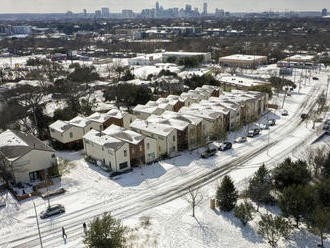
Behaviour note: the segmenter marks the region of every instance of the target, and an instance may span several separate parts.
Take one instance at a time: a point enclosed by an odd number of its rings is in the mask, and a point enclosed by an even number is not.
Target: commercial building
[[[249,90],[250,87],[256,86],[267,85],[271,85],[270,82],[260,79],[256,79],[252,77],[238,76],[234,76],[228,75],[226,76],[221,76],[219,79],[220,83],[222,87],[228,87],[232,88],[245,90]]]
[[[267,56],[248,55],[236,54],[234,55],[232,55],[219,58],[219,63],[224,66],[232,67],[249,68],[255,68],[260,65],[267,63]]]
[[[162,60],[163,62],[167,62],[169,57],[174,57],[178,59],[184,57],[201,57],[203,63],[207,63],[211,62],[211,53],[207,53],[189,52],[166,52],[162,54]]]

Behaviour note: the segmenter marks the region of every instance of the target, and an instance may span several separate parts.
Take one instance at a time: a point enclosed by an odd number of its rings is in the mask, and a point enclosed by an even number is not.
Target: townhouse
[[[108,135],[100,131],[95,130],[91,130],[83,136],[84,150],[87,156],[96,161],[97,165],[98,165],[105,169],[110,171],[119,172],[127,170],[131,168],[129,148],[129,144],[128,143]]]
[[[109,126],[113,124],[126,128],[129,128],[130,125],[137,117],[133,114],[128,113],[128,112],[116,109],[109,110],[106,114],[110,117]]]
[[[176,129],[177,133],[177,143],[178,151],[182,151],[187,149],[191,150],[197,147],[196,140],[195,140],[197,133],[197,131],[196,127],[192,125],[188,122],[176,119],[166,118],[162,116],[158,116],[152,115],[146,120],[149,122],[165,125],[166,125],[170,128],[172,128]]]
[[[0,166],[3,172],[3,175],[6,180],[16,183],[35,183],[44,181],[49,176],[56,175],[58,174],[57,161],[55,154],[55,150],[50,147],[32,135],[14,130],[8,130],[0,134]]]
[[[108,135],[120,140],[129,144],[129,152],[130,156],[131,166],[135,166],[146,163],[150,163],[158,159],[157,147],[157,143],[155,139],[148,137],[136,132],[127,129],[116,125],[112,125],[102,132],[107,135]]]
[[[176,155],[178,150],[177,143],[177,132],[175,128],[160,123],[156,123],[150,122],[146,120],[137,119],[129,126],[132,130],[139,133],[152,138],[156,140],[157,144],[157,152],[159,157],[170,156],[170,157]]]

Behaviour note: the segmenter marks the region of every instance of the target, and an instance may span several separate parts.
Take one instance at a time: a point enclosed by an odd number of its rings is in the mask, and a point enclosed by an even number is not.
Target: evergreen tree
[[[311,174],[308,169],[307,163],[305,161],[299,160],[298,160],[294,162],[289,158],[287,158],[287,159],[274,169],[273,174],[274,183],[276,188],[277,189],[281,191],[285,188],[294,185],[304,185],[308,183],[311,179]]]
[[[316,186],[317,194],[318,201],[321,206],[325,207],[330,208],[330,178],[328,179],[323,181],[319,184]]]
[[[245,201],[246,202],[242,203],[234,208],[234,213],[235,217],[237,217],[241,222],[244,226],[250,221],[253,219],[253,213],[255,212],[255,208],[253,207],[252,203]]]
[[[296,227],[299,228],[299,223],[303,218],[308,216],[312,211],[315,206],[316,201],[315,200],[315,194],[313,188],[310,186],[305,186],[300,185],[296,186],[285,188],[279,199],[279,206],[282,212],[285,217],[293,217],[296,223]]]
[[[261,219],[258,224],[259,224],[258,229],[258,233],[262,235],[268,242],[272,247],[276,247],[279,240],[282,238],[288,239],[290,237],[291,231],[292,228],[287,220],[280,216],[276,216],[274,217],[270,214],[264,214],[266,215],[261,215]]]
[[[270,174],[268,170],[266,169],[265,165],[262,165],[254,175],[252,179],[250,180],[248,188],[248,195],[253,201],[257,202],[257,211],[259,211],[259,207],[260,203],[268,203],[272,201],[272,196],[271,198],[270,192],[272,188],[272,184]]]
[[[325,161],[324,162],[324,163],[321,169],[322,176],[324,176],[326,178],[330,178],[330,152],[329,152]]]
[[[321,246],[319,247],[324,247],[324,246],[323,242],[326,237],[325,236],[330,230],[330,209],[328,208],[323,208],[317,207],[313,212],[311,218],[309,230],[314,234],[319,236],[321,240]]]
[[[223,179],[220,186],[218,188],[216,194],[216,202],[218,207],[223,211],[230,211],[234,208],[237,201],[238,195],[238,193],[231,178],[230,177],[226,175]]]
[[[122,248],[126,247],[126,242],[125,233],[127,229],[122,225],[120,221],[112,217],[109,213],[105,213],[102,217],[97,217],[90,223],[89,228],[86,233],[86,236],[84,240],[84,244],[86,244],[88,248]]]

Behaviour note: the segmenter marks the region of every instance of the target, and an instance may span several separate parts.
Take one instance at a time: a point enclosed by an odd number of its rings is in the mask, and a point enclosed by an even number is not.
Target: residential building
[[[112,125],[102,132],[103,133],[118,139],[129,144],[130,161],[132,166],[136,166],[141,164],[150,163],[158,159],[157,147],[157,143],[155,139],[148,137],[136,132],[127,129],[116,125]]]
[[[161,115],[165,110],[171,110],[169,106],[168,108],[169,109],[164,108],[164,106],[163,104],[163,106],[159,107],[157,103],[153,102],[149,102],[149,105],[138,105],[134,108],[133,109],[133,114],[138,118],[144,120],[146,120],[149,116],[154,115]],[[165,105],[166,106],[168,106],[169,105]]]
[[[131,168],[129,148],[129,144],[128,143],[115,138],[96,130],[91,130],[83,136],[84,150],[87,156],[95,160],[98,165],[105,169],[110,171],[119,172],[127,170]]]
[[[8,181],[12,181],[15,183],[31,183],[43,181],[49,176],[57,174],[57,162],[55,154],[55,150],[50,147],[37,138],[30,134],[26,134],[22,132],[13,130],[8,130],[0,134],[0,165],[4,172],[4,176]]]
[[[109,126],[113,124],[126,128],[129,128],[130,124],[137,118],[134,114],[131,114],[127,112],[121,110],[115,109],[113,109],[109,111],[108,110],[107,115],[110,117]]]
[[[178,151],[183,151],[187,149],[192,150],[190,149],[194,149],[198,146],[197,143],[196,137],[197,135],[197,130],[195,126],[190,124],[190,123],[182,120],[170,118],[166,118],[162,116],[151,115],[147,120],[149,122],[165,125],[169,127],[170,128],[172,128],[176,129],[177,137],[177,147]]]
[[[157,142],[157,152],[160,157],[165,156],[171,156],[169,157],[176,155],[178,150],[177,143],[177,134],[176,129],[163,124],[157,123],[153,123],[146,120],[137,119],[129,126],[132,130],[144,135],[152,138],[156,140]]]

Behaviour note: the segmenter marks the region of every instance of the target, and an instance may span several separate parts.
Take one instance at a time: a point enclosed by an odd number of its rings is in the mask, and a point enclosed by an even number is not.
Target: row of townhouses
[[[220,132],[234,130],[244,124],[258,119],[267,108],[268,97],[265,93],[236,90],[229,92],[223,92],[219,87],[203,85],[203,87],[183,93],[179,96],[170,95],[166,98],[161,98],[156,101],[151,101],[144,105],[137,105],[133,110],[133,114],[118,110],[112,110],[105,114],[95,113],[88,117],[77,117],[68,122],[58,121],[50,126],[51,137],[58,142],[71,145],[76,142],[83,144],[86,155],[100,165],[112,171],[123,171],[133,166],[145,163],[150,163],[160,158],[175,156],[178,152],[203,146],[206,142],[217,138]]]

